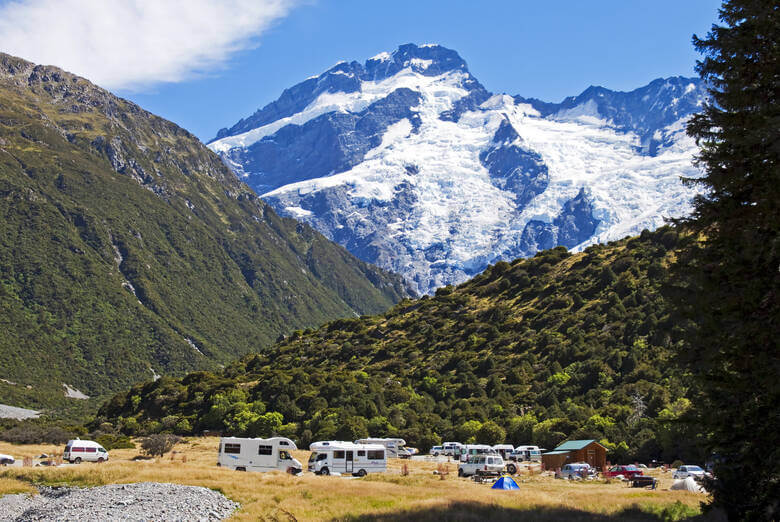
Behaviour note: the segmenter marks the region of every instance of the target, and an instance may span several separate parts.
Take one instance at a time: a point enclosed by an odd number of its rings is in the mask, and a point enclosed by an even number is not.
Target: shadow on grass
[[[641,522],[671,522],[681,520],[700,522],[725,522],[725,518],[714,514],[699,514],[698,510],[678,502],[663,506],[653,505],[631,507],[612,514],[602,514],[569,508],[537,507],[517,508],[472,502],[453,502],[447,505],[425,508],[405,510],[389,513],[361,515],[335,519],[359,522],[409,521],[456,522],[488,521],[492,522],[517,521],[551,522],[555,521],[600,522],[636,521]]]

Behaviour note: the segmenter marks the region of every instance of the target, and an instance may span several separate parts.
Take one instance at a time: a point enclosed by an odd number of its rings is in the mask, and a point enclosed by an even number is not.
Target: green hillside
[[[63,383],[98,398],[159,374],[178,374],[197,369],[210,369],[273,343],[282,334],[337,318],[381,312],[408,294],[401,279],[360,261],[307,226],[279,217],[193,136],[177,126],[64,71],[0,54],[0,351],[0,403],[33,408],[90,408],[89,401],[65,398]]]
[[[383,315],[333,321],[316,330],[297,331],[275,346],[246,357],[217,374],[198,372],[179,379],[163,378],[119,394],[101,408],[98,422],[108,419],[127,433],[171,430],[183,433],[217,430],[238,435],[268,435],[273,432],[292,435],[305,445],[313,440],[398,435],[423,449],[443,440],[534,443],[550,449],[566,437],[606,440],[615,458],[671,458],[694,454],[695,437],[686,436],[678,417],[688,409],[686,379],[669,363],[681,333],[660,292],[678,236],[676,231],[666,228],[631,239],[588,248],[584,253],[570,255],[562,246],[510,264],[501,261],[459,288],[440,288],[435,297],[405,300]]]

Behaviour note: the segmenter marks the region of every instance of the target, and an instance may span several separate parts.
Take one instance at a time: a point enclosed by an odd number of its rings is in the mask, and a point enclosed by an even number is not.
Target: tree
[[[170,434],[154,434],[141,439],[140,445],[145,454],[153,456],[158,456],[162,457],[165,453],[169,452],[181,439],[179,436]]]
[[[493,445],[506,442],[506,431],[501,427],[492,421],[485,421],[479,429],[476,435],[476,438],[479,443]]]
[[[685,180],[704,189],[703,194],[695,198],[693,215],[680,221],[691,233],[674,268],[674,286],[670,288],[677,309],[692,322],[687,345],[680,352],[679,360],[693,376],[696,387],[692,399],[701,431],[707,435],[707,451],[720,456],[715,467],[715,478],[708,486],[713,494],[713,505],[723,508],[731,519],[776,519],[780,517],[780,437],[778,433],[780,426],[780,361],[778,356],[780,265],[780,192],[780,42],[780,3],[776,0],[726,0],[720,10],[721,25],[714,25],[705,38],[693,37],[694,45],[705,57],[697,63],[697,71],[709,84],[710,98],[686,129],[701,147],[697,162],[704,172],[703,178]]]

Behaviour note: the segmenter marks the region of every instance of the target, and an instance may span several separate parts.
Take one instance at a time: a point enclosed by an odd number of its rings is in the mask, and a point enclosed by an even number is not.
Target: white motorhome
[[[75,439],[67,442],[63,455],[63,459],[69,462],[78,464],[84,461],[98,462],[101,463],[109,460],[109,456],[108,451],[104,449],[101,445],[94,441]]]
[[[508,459],[509,455],[514,451],[514,447],[509,444],[497,444],[492,446],[495,451],[500,455],[501,455],[504,460]]]
[[[302,472],[302,465],[290,452],[298,449],[292,440],[282,437],[275,437],[267,439],[249,438],[223,437],[220,441],[217,465],[239,471],[255,471],[259,472],[276,471],[282,471],[296,474]]]
[[[518,461],[532,461],[541,462],[541,451],[544,449],[537,446],[527,445],[522,446],[517,446],[514,451],[511,458]]]
[[[403,439],[397,438],[363,438],[355,441],[355,444],[380,444],[386,448],[388,458],[405,458],[411,456],[404,446],[407,442]]]
[[[363,477],[368,473],[385,472],[387,468],[387,454],[385,446],[378,444],[359,444],[342,441],[321,441],[310,444],[311,455],[308,462],[308,471],[321,475],[328,475],[333,473],[351,474]]]
[[[466,462],[472,457],[479,455],[498,455],[498,453],[491,445],[477,444],[465,444],[460,450],[459,457],[461,461]],[[458,456],[457,452],[455,456]]]
[[[444,455],[455,456],[455,454],[460,452],[460,450],[463,446],[463,444],[456,442],[444,442],[442,446]]]

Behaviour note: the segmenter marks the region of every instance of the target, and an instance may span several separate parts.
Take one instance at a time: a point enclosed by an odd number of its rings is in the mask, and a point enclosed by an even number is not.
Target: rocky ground
[[[39,495],[31,496],[20,494],[0,497],[0,520],[17,522],[40,521],[77,521],[81,522],[104,521],[148,521],[155,520],[178,521],[220,521],[230,516],[239,505],[220,493],[206,488],[173,484],[147,482],[131,484],[117,484],[91,488],[59,488],[41,487]]]

